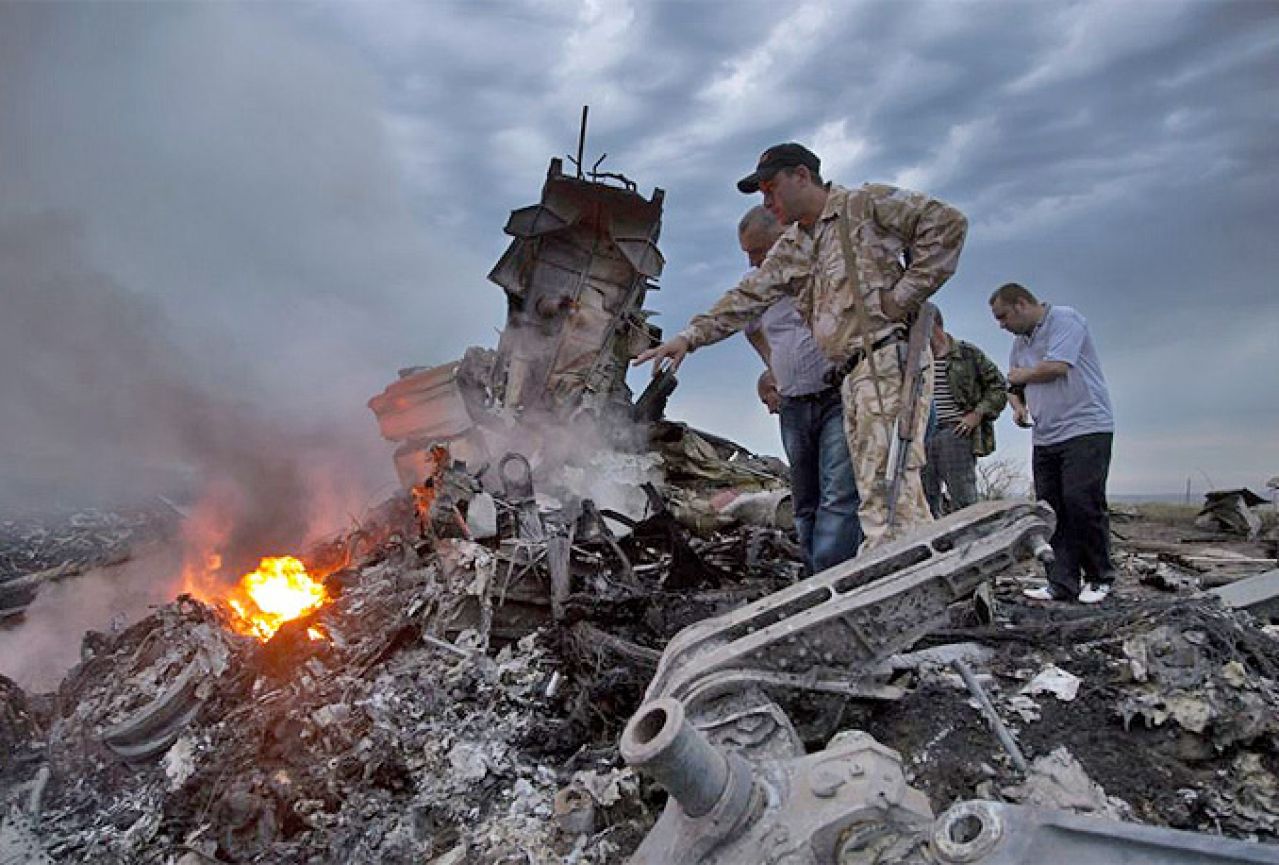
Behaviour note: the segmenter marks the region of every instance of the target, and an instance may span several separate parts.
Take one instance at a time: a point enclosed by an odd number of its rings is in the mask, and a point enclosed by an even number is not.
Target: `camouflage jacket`
[[[852,290],[859,290],[864,298],[872,341],[887,335],[900,325],[883,314],[880,292],[889,291],[908,314],[936,291],[955,270],[966,233],[967,219],[955,208],[919,193],[880,184],[867,184],[854,191],[831,183],[825,207],[811,229],[793,223],[779,238],[762,264],[716,302],[708,313],[694,317],[682,334],[693,349],[717,342],[746,327],[784,294],[795,295],[796,305],[825,355],[836,364],[845,361],[862,342]],[[847,213],[857,272],[855,282],[847,279],[839,225],[843,213]],[[902,266],[906,255],[910,267]]]
[[[1007,383],[999,368],[980,349],[968,342],[951,338],[947,359],[947,377],[952,397],[961,412],[977,411],[983,418],[971,437],[974,457],[988,456],[995,448],[994,422],[1007,404]]]

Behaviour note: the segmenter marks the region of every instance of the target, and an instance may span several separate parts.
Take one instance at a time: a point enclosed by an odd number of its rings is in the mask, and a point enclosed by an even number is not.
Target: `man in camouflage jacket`
[[[948,512],[964,508],[977,501],[976,460],[995,450],[994,422],[1007,404],[1007,384],[998,367],[975,345],[955,338],[945,330],[943,317],[939,309],[934,316],[931,338],[934,375],[934,407],[938,416],[937,428],[927,438],[927,461],[922,481],[934,517],[942,515],[942,484],[946,486],[950,502]]]
[[[922,194],[876,183],[853,189],[822,182],[819,159],[802,145],[790,143],[769,148],[760,158],[755,171],[737,183],[742,193],[764,192],[764,206],[788,227],[761,264],[676,337],[638,356],[636,363],[655,360],[654,370],[677,368],[687,353],[741,331],[781,297],[790,294],[821,349],[840,371],[844,421],[861,500],[859,516],[866,539],[863,548],[870,549],[931,519],[919,474],[925,461],[924,436],[932,390],[931,356],[925,357],[913,433],[893,527],[887,521],[887,481],[890,446],[903,393],[905,334],[909,318],[955,271],[968,223],[957,209]]]

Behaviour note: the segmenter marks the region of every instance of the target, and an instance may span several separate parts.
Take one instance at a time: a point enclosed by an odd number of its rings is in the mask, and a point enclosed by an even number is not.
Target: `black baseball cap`
[[[793,142],[773,146],[764,151],[760,157],[755,171],[738,181],[737,187],[742,193],[751,194],[759,191],[761,181],[769,180],[785,167],[805,166],[815,173],[820,173],[820,159],[804,146]]]

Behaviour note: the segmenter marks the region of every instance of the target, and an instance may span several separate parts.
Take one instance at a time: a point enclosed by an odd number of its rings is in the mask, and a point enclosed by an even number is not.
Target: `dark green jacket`
[[[947,376],[953,398],[961,412],[978,411],[983,419],[971,438],[975,457],[987,456],[995,450],[994,421],[1007,405],[1007,382],[997,366],[977,347],[967,342],[950,337],[951,347],[948,356]]]

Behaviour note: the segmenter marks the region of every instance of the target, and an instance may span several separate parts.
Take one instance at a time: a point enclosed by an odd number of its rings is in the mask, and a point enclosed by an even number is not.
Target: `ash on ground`
[[[685,624],[762,597],[800,577],[794,549],[782,528],[675,518],[667,508],[643,517],[625,534],[581,532],[569,545],[570,590],[555,601],[547,543],[520,539],[518,505],[500,502],[497,534],[486,541],[422,534],[423,520],[407,501],[396,501],[363,527],[352,562],[326,579],[335,599],[310,619],[289,624],[266,644],[233,633],[221,611],[184,596],[119,634],[89,634],[80,663],[53,694],[33,695],[0,680],[0,740],[6,813],[0,860],[104,863],[623,862],[657,817],[663,795],[622,765],[615,746],[667,640]],[[1100,608],[1021,603],[1020,589],[1039,577],[1028,564],[1002,574],[982,606],[957,605],[949,628],[932,634],[919,648],[963,644],[991,698],[1037,770],[1032,784],[1015,772],[958,679],[945,665],[909,664],[892,680],[906,695],[886,702],[815,697],[796,718],[814,749],[841,729],[862,729],[903,755],[911,783],[927,793],[935,810],[972,796],[1038,804],[1262,841],[1279,841],[1279,645],[1272,626],[1201,591],[1222,569],[1195,571],[1176,563],[1241,544],[1219,540],[1159,553],[1168,526],[1121,523],[1118,594]],[[652,505],[707,497],[654,489]],[[1150,580],[1161,568],[1185,579]]]

